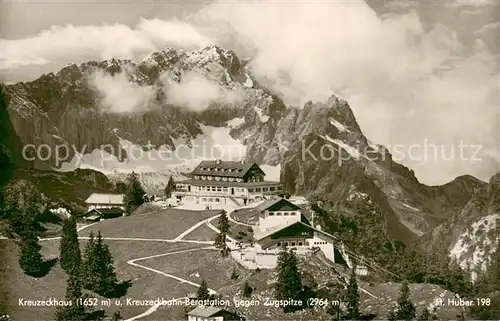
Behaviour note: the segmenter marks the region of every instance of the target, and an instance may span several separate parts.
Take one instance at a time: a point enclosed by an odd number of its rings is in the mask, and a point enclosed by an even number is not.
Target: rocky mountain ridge
[[[138,164],[145,166],[145,171],[183,175],[205,155],[194,153],[192,159],[184,162],[132,162],[131,150],[124,148],[124,140],[140,149],[155,152],[163,148],[172,151],[180,151],[181,145],[194,149],[195,143],[215,145],[228,142],[243,149],[247,160],[280,168],[282,181],[289,192],[309,196],[317,196],[341,203],[347,198],[353,187],[366,194],[381,207],[390,237],[410,243],[432,230],[463,209],[475,194],[483,190],[487,184],[470,176],[464,176],[442,186],[427,186],[419,182],[412,170],[392,160],[392,156],[385,147],[371,143],[364,135],[348,103],[333,94],[326,102],[309,102],[302,106],[286,106],[276,93],[257,82],[246,63],[231,51],[212,45],[201,50],[190,52],[174,49],[153,53],[139,62],[114,59],[77,65],[71,64],[54,74],[44,75],[35,81],[2,86],[8,106],[8,114],[14,130],[22,144],[57,146],[71,146],[67,160],[74,160],[75,156],[86,157],[93,168],[106,172],[99,158],[102,146],[108,144],[115,147],[112,152],[117,160],[108,167],[116,169],[118,165],[129,164],[140,171]],[[95,77],[106,80],[105,84],[118,83],[151,94],[148,100],[140,103],[134,112],[113,110],[106,93]],[[203,84],[215,85],[217,90],[205,108],[194,109],[182,103],[170,89],[185,85],[193,74],[202,77]],[[47,168],[61,165],[52,157],[48,161],[34,160],[34,167]],[[78,167],[72,162],[65,170]]]

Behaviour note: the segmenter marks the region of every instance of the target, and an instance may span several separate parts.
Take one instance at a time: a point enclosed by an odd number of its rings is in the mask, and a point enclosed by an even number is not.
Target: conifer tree
[[[222,232],[217,234],[214,242],[214,246],[219,249],[222,257],[228,257],[230,253],[230,249],[227,244],[226,241],[226,235]]]
[[[409,298],[410,294],[409,287],[407,281],[404,281],[401,286],[399,293],[399,297],[397,301],[397,306],[395,310],[389,312],[388,319],[391,320],[413,320],[416,316],[416,311],[415,307]]]
[[[82,287],[81,280],[79,276],[80,272],[80,267],[76,266],[72,271],[67,280],[67,286],[66,290],[65,301],[68,302],[68,305],[58,306],[56,313],[56,321],[80,321],[85,319],[86,314],[84,305],[79,302],[82,297]]]
[[[72,217],[63,223],[63,234],[60,243],[60,261],[61,267],[65,270],[68,275],[72,273],[72,271],[75,267],[80,266],[82,262],[81,253],[79,245],[78,236],[76,228],[76,220]]]
[[[250,297],[253,291],[253,290],[248,283],[249,282],[245,282],[243,289],[243,297],[247,298]]]
[[[347,317],[351,320],[358,320],[360,316],[360,308],[359,310],[360,301],[359,292],[355,272],[355,267],[353,267],[350,275],[349,282],[347,286],[346,295]]]
[[[144,196],[146,193],[143,188],[136,174],[132,172],[129,178],[126,192],[124,196],[124,200],[126,211],[129,215],[131,213],[140,206],[144,203]]]
[[[98,271],[97,275],[98,281],[96,288],[94,289],[96,293],[108,297],[113,294],[114,291],[118,282],[114,268],[113,263],[113,259],[108,247],[103,241],[101,234],[99,230],[95,245],[94,253],[95,257],[95,261],[98,262],[97,267]]]
[[[203,279],[197,291],[197,299],[201,300],[205,300],[210,299],[210,295],[208,287],[204,279]]]
[[[278,278],[275,287],[275,298],[279,300],[288,300],[290,299],[299,300],[302,293],[302,286],[301,275],[298,266],[298,260],[296,254],[292,251],[283,250],[279,253],[277,268]],[[285,313],[294,311],[294,307],[288,306],[283,309]]]
[[[19,263],[25,274],[31,276],[36,277],[40,277],[45,271],[45,265],[40,252],[41,246],[37,237],[36,233],[32,232],[31,233],[26,231],[23,236],[21,240],[21,250],[19,258]]]
[[[167,198],[170,198],[172,194],[173,191],[175,191],[175,182],[172,176],[171,175],[166,186],[164,190],[164,193]]]
[[[226,211],[223,210],[219,218],[218,223],[218,228],[220,231],[222,233],[226,235],[229,233],[230,226],[229,225],[229,221],[227,216]]]
[[[92,231],[89,236],[89,240],[85,247],[83,261],[83,269],[82,273],[83,277],[83,287],[88,290],[92,290],[97,289],[99,268],[98,264],[99,262],[94,258],[96,257],[95,252],[96,247],[95,244],[95,239]]]

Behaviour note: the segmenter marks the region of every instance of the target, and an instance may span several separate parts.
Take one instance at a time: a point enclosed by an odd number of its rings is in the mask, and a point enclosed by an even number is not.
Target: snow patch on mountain
[[[499,245],[499,241],[500,235],[499,231],[500,225],[500,214],[490,214],[476,221],[464,232],[460,235],[457,241],[450,250],[449,256],[457,260],[461,267],[465,269],[470,269],[472,280],[477,279],[478,271],[485,271],[490,262],[491,256],[495,252]]]
[[[228,126],[232,128],[237,127],[244,123],[245,122],[244,117],[239,117],[241,118],[235,118],[228,121]]]
[[[409,209],[416,211],[420,211],[420,210],[407,204],[403,203],[402,204],[403,206]]]
[[[262,110],[257,107],[254,107],[254,111],[258,114],[259,118],[262,123],[266,123],[269,119],[269,116],[264,115],[262,111]]]
[[[350,146],[338,139],[333,139],[329,136],[327,135],[323,136],[321,135],[319,136],[326,140],[335,144],[343,149],[352,157],[356,160],[358,160],[362,157],[369,159],[365,157],[367,156],[362,155],[359,151],[351,146]]]
[[[247,88],[252,88],[254,85],[252,80],[247,73],[246,75],[245,73],[246,79],[243,83],[243,86]]]
[[[334,119],[335,118],[330,117],[329,119],[330,123],[331,124],[336,127],[339,131],[343,132],[347,132],[349,131],[346,126],[339,122]]]

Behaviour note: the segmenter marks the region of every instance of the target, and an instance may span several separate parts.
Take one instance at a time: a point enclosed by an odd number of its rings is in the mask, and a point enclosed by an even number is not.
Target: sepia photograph
[[[0,321],[181,321],[500,320],[500,0],[0,0]]]

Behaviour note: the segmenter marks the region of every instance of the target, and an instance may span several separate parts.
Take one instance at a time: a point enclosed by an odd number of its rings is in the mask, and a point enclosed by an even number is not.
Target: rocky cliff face
[[[471,199],[458,211],[450,219],[422,237],[419,241],[420,245],[430,251],[434,249],[445,249],[450,253],[450,257],[456,259],[463,268],[469,269],[472,273],[473,279],[481,271],[486,269],[493,253],[498,250],[500,239],[500,172],[491,177],[489,184],[482,184],[481,188],[474,193]]]
[[[430,231],[467,203],[475,190],[483,187],[484,183],[471,177],[463,177],[443,186],[431,187],[419,183],[412,170],[394,162],[391,155],[384,147],[371,143],[363,134],[347,102],[333,95],[326,102],[309,102],[302,106],[286,106],[279,97],[257,83],[245,63],[232,52],[213,45],[196,52],[187,52],[172,49],[152,54],[139,62],[112,59],[106,61],[67,66],[55,74],[45,75],[32,82],[3,86],[9,114],[14,130],[23,144],[48,145],[53,151],[58,146],[69,146],[67,162],[60,164],[53,154],[44,161],[38,158],[34,161],[37,168],[60,166],[65,170],[83,167],[98,169],[111,175],[129,170],[180,175],[191,170],[205,154],[195,151],[195,144],[212,147],[219,144],[222,159],[226,154],[227,146],[243,148],[243,154],[248,160],[281,169],[281,178],[287,190],[292,193],[323,197],[335,202],[343,202],[353,187],[369,195],[381,208],[391,236],[409,242]],[[135,154],[181,151],[187,149],[192,154],[185,159],[163,160],[133,159]],[[207,82],[213,87],[208,101],[198,86],[190,86],[197,81]],[[111,161],[102,161],[103,144],[113,147],[109,153],[117,157]],[[137,100],[137,95],[126,96],[130,89],[144,99]],[[184,89],[181,95],[171,88]],[[135,148],[125,148],[128,143]],[[116,87],[117,82],[125,87]]]

